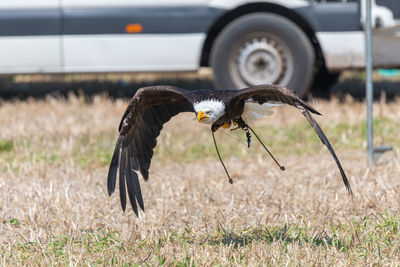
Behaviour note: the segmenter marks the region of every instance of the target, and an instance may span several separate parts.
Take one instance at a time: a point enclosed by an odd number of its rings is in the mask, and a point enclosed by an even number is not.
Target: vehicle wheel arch
[[[209,29],[202,49],[200,61],[200,65],[205,67],[210,65],[210,56],[213,45],[219,34],[228,24],[241,16],[251,14],[251,13],[268,12],[280,15],[290,20],[299,26],[309,39],[314,48],[316,63],[315,69],[318,70],[321,66],[325,66],[325,62],[321,47],[315,34],[315,32],[309,23],[301,16],[294,11],[278,4],[268,3],[252,3],[237,7],[234,9],[228,11],[219,17],[212,25]]]

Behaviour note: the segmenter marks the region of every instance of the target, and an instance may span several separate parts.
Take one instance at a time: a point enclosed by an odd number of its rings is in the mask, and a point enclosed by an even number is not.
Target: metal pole
[[[373,102],[373,93],[372,70],[372,31],[371,18],[372,0],[360,0],[365,1],[366,5],[366,23],[365,27],[366,37],[366,90],[367,112],[367,148],[368,162],[370,166],[379,159],[378,158],[386,151],[392,150],[392,146],[385,146],[373,147],[373,112],[372,108]]]
[[[366,0],[366,90],[367,112],[367,147],[368,163],[371,165],[374,161],[373,153],[374,155],[373,140],[373,112],[372,108],[373,98],[373,94],[372,71],[372,41],[371,18],[371,0]]]

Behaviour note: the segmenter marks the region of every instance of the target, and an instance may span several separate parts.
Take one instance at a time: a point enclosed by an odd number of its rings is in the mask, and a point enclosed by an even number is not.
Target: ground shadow
[[[333,246],[339,249],[344,249],[345,245],[343,241],[334,235],[330,236],[326,231],[322,231],[316,234],[314,233],[311,235],[305,227],[293,226],[285,224],[284,226],[264,227],[259,227],[249,230],[245,230],[240,232],[233,230],[227,230],[220,226],[216,230],[221,234],[213,237],[208,236],[202,243],[207,243],[211,245],[218,245],[223,244],[228,246],[231,245],[235,247],[243,247],[255,242],[263,242],[269,244],[277,242],[284,246],[295,243],[301,246],[306,245],[315,246]]]

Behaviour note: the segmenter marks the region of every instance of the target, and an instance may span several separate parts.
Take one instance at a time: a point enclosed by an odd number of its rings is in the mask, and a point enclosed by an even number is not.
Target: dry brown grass
[[[199,127],[190,114],[182,114],[167,124],[158,140],[157,153],[153,159],[149,183],[141,182],[146,210],[138,220],[130,210],[124,214],[120,208],[118,194],[108,199],[106,188],[107,166],[117,133],[116,128],[126,105],[124,101],[111,101],[104,97],[96,97],[91,105],[78,98],[71,97],[67,100],[46,99],[42,101],[6,102],[0,106],[0,169],[0,260],[3,265],[67,265],[117,264],[174,265],[340,265],[344,266],[372,264],[400,265],[400,236],[398,232],[400,204],[399,116],[399,101],[389,104],[375,103],[374,110],[376,117],[376,144],[392,144],[395,150],[384,155],[376,166],[369,168],[366,163],[364,132],[362,127],[365,116],[365,105],[348,99],[345,103],[317,101],[311,103],[326,116],[317,118],[336,149],[348,176],[354,192],[353,201],[347,194],[333,159],[295,109],[282,108],[272,116],[257,123],[256,128],[276,156],[286,167],[287,171],[281,172],[256,144],[249,151],[243,142],[237,142],[242,136],[237,133],[234,140],[223,133],[218,136],[223,156],[234,179],[234,184],[230,185],[215,155],[208,127]]]

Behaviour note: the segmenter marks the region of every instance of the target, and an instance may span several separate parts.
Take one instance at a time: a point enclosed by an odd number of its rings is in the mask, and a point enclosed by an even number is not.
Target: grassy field
[[[117,135],[117,127],[127,102],[120,100],[112,101],[105,97],[96,97],[89,105],[84,99],[71,96],[66,100],[52,99],[2,102],[0,108],[0,221],[0,261],[2,265],[156,265],[330,265],[335,266],[400,265],[400,162],[399,157],[400,101],[374,104],[375,145],[393,145],[394,151],[385,154],[373,168],[366,165],[365,116],[365,105],[346,98],[345,102],[316,100],[309,103],[325,115],[317,118],[334,147],[346,171],[354,192],[354,199],[347,194],[334,161],[298,111],[289,107],[277,108],[275,114],[256,123],[255,128],[275,156],[287,169],[282,173],[254,140],[252,147],[247,149],[243,132],[221,131],[217,136],[221,152],[235,182],[230,185],[216,156],[208,126],[198,124],[191,114],[181,114],[166,125],[160,137],[150,171],[149,183],[141,182],[146,211],[137,218],[130,209],[124,213],[120,209],[118,192],[109,198],[107,194],[106,179],[110,157]]]

